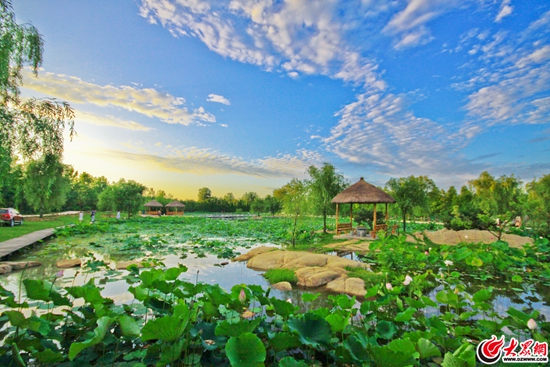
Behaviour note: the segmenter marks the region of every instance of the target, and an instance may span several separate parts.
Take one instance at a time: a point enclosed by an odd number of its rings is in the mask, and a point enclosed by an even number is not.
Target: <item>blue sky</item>
[[[196,198],[199,188],[208,186],[216,197],[231,192],[237,197],[250,190],[265,196],[295,177],[304,179],[307,166],[330,162],[353,183],[362,176],[372,184],[383,185],[389,178],[428,174],[440,187],[461,186],[485,170],[496,176],[514,174],[526,182],[550,172],[550,3],[546,0],[417,0],[395,1],[371,0],[354,1],[256,0],[139,0],[127,1],[13,0],[18,23],[32,22],[45,38],[45,60],[37,79],[25,71],[23,96],[50,96],[69,102],[76,111],[77,138],[65,145],[65,161],[79,170],[114,180],[124,177],[171,193],[180,198]]]

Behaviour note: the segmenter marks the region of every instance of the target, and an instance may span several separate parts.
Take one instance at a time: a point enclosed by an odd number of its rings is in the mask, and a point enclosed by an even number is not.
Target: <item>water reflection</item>
[[[263,272],[248,269],[245,262],[232,262],[225,258],[227,252],[219,252],[220,245],[210,245],[209,240],[224,243],[224,238],[202,238],[202,246],[189,242],[163,245],[146,251],[123,250],[117,246],[118,242],[128,244],[128,240],[117,238],[111,234],[86,238],[54,239],[12,258],[13,261],[26,261],[33,260],[42,262],[42,266],[15,272],[0,277],[0,284],[17,295],[22,288],[22,278],[55,280],[56,286],[82,285],[95,278],[95,284],[103,287],[102,295],[112,299],[119,304],[133,302],[133,296],[127,291],[129,286],[121,277],[129,272],[104,269],[93,271],[86,267],[82,268],[65,269],[63,277],[58,279],[54,276],[59,270],[55,264],[58,259],[77,258],[92,262],[103,261],[114,270],[117,261],[152,258],[161,261],[168,267],[173,267],[183,263],[189,270],[180,277],[192,283],[199,282],[211,284],[218,284],[227,291],[237,284],[259,285],[265,289],[269,289],[269,283],[263,276]],[[524,291],[513,290],[509,284],[496,281],[478,281],[474,279],[466,279],[466,291],[471,294],[490,285],[494,287],[492,302],[493,308],[497,313],[504,316],[510,307],[521,309],[526,308],[526,312],[538,310],[550,320],[550,292],[542,285],[529,287],[524,284]],[[285,300],[290,299],[304,311],[314,308],[325,307],[328,303],[327,298],[331,294],[321,287],[316,289],[295,287],[292,291],[271,290],[270,295]],[[234,239],[224,247],[232,254],[248,252],[252,248],[260,246],[277,246],[271,243],[254,243],[254,238]],[[301,297],[303,292],[315,293],[320,291],[322,295],[313,303],[303,303]],[[361,262],[361,257],[352,252],[336,252],[332,254]],[[435,295],[444,287],[438,286],[429,293],[429,297],[435,300]],[[426,310],[428,316],[441,313],[438,308],[430,308]],[[147,239],[147,236],[133,235],[130,238]],[[215,255],[208,251],[218,251]],[[246,246],[235,246],[240,243]],[[108,242],[115,245],[107,246]]]
[[[63,258],[79,258],[91,261],[102,261],[114,269],[117,261],[127,261],[136,257],[126,258],[121,254],[115,257],[96,250],[85,245],[93,241],[71,241],[71,247],[61,246],[54,242],[52,248],[48,252],[50,256],[42,256],[46,245],[13,258],[12,261],[25,261],[32,260],[42,262],[42,266],[13,272],[0,278],[0,285],[18,295],[21,288],[21,298],[25,298],[24,288],[22,284],[22,279],[47,279],[55,282],[55,286],[62,287],[85,284],[91,279],[95,279],[95,284],[103,288],[101,292],[103,297],[111,298],[116,304],[127,304],[134,301],[134,297],[128,290],[129,284],[121,278],[129,272],[125,270],[116,270],[102,269],[98,271],[92,271],[86,267],[78,268],[64,269],[63,277],[57,279],[55,275],[59,270],[56,265],[56,260]],[[193,252],[193,247],[186,244],[178,244],[164,250],[174,253],[164,255],[150,251],[143,253],[141,259],[154,259],[162,261],[167,267],[174,267],[183,264],[189,269],[181,275],[180,279],[193,283],[200,282],[210,284],[218,284],[224,289],[229,292],[233,286],[241,284],[258,285],[267,290],[271,284],[263,277],[263,272],[250,269],[246,267],[246,262],[233,262],[213,254],[205,254],[201,251]],[[290,299],[294,305],[298,305],[303,312],[320,307],[326,306],[328,294],[324,293],[315,301],[310,303],[304,303],[301,298],[303,292],[315,293],[323,290],[297,287],[290,291],[280,291],[272,288],[269,295],[284,300]],[[251,247],[235,247],[234,251],[244,253],[255,247],[264,246],[277,246],[271,243],[259,243]]]

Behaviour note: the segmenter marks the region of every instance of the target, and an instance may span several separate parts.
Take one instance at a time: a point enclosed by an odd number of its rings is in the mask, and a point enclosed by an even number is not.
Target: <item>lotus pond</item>
[[[404,237],[383,237],[371,244],[371,252],[360,256],[374,271],[353,274],[366,280],[367,296],[360,300],[344,295],[321,294],[316,290],[284,292],[271,290],[261,273],[248,269],[245,264],[229,261],[237,255],[261,244],[285,245],[291,238],[291,220],[285,218],[241,221],[225,221],[202,218],[141,218],[67,227],[57,231],[57,238],[22,254],[16,260],[39,260],[44,266],[19,272],[0,278],[1,330],[0,365],[119,366],[189,366],[205,365],[264,366],[346,365],[403,366],[411,365],[476,366],[475,347],[480,341],[499,334],[546,343],[550,330],[550,248],[548,239],[537,239],[534,245],[512,248],[502,241],[489,245],[469,244],[442,246],[426,243],[407,244]],[[301,220],[297,242],[319,251],[324,237],[316,231],[321,227],[321,219]],[[61,275],[54,262],[63,258],[79,258],[85,261],[84,268],[65,270]],[[146,269],[112,270],[114,262],[147,259]]]

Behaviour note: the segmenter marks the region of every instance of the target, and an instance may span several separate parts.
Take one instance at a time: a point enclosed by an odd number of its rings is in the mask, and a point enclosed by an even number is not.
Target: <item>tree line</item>
[[[0,206],[17,208],[23,213],[37,213],[41,215],[47,212],[69,210],[113,210],[126,212],[130,216],[140,211],[146,200],[154,199],[165,205],[175,198],[161,190],[156,191],[132,180],[121,180],[109,183],[105,177],[94,177],[86,172],[78,173],[72,166],[63,164],[64,131],[68,130],[70,139],[76,134],[74,126],[74,110],[66,103],[50,98],[34,99],[21,99],[22,67],[30,67],[35,76],[42,63],[44,42],[38,30],[30,24],[17,24],[10,1],[0,0],[0,102]],[[478,178],[468,182],[458,190],[452,186],[448,190],[441,189],[427,176],[392,178],[383,186],[398,202],[390,207],[390,214],[401,221],[405,230],[407,221],[418,217],[443,222],[447,228],[456,229],[480,228],[497,231],[518,216],[537,233],[548,235],[550,231],[550,173],[525,184],[515,175],[495,177],[484,171]],[[253,192],[247,192],[238,200],[231,192],[220,198],[214,197],[207,187],[199,189],[197,200],[181,200],[186,206],[186,211],[225,212],[283,213],[294,217],[294,224],[303,214],[322,215],[324,219],[324,231],[328,230],[326,217],[334,214],[335,209],[330,200],[350,184],[331,164],[325,163],[322,167],[310,166],[307,171],[308,177],[302,180],[294,179],[264,198]],[[372,214],[365,205],[354,208],[355,222],[368,224]]]

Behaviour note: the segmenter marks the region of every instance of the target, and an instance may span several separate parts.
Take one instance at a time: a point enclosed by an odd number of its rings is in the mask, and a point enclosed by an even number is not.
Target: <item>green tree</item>
[[[108,182],[106,178],[102,176],[97,178],[86,172],[79,173],[70,166],[65,174],[70,178],[71,184],[71,188],[68,194],[67,201],[64,207],[67,210],[90,210],[98,207],[98,195],[108,186]]]
[[[240,201],[242,202],[245,211],[250,211],[252,203],[256,200],[259,199],[259,195],[255,192],[247,192],[241,197]]]
[[[255,213],[259,216],[259,215],[265,211],[265,204],[264,200],[260,198],[256,198],[250,205],[250,212]]]
[[[22,82],[21,69],[28,65],[36,76],[43,59],[43,40],[39,32],[34,26],[27,24],[17,25],[10,1],[0,0],[0,186],[4,186],[4,179],[17,156],[21,157],[25,161],[54,156],[61,157],[63,152],[63,132],[68,126],[71,139],[75,133],[74,128],[74,112],[67,103],[48,98],[39,100],[34,98],[21,100],[19,87]]]
[[[487,214],[493,216],[498,216],[507,213],[511,213],[511,215],[516,215],[520,209],[524,195],[521,181],[513,175],[509,177],[504,175],[496,179],[485,170],[477,179],[468,182],[475,196],[475,199],[480,209]]]
[[[298,217],[308,211],[307,194],[307,187],[306,183],[295,178],[294,177],[291,181],[279,189],[274,190],[273,196],[282,202],[283,210],[285,213],[293,216],[292,237],[292,245],[295,246],[296,233]]]
[[[395,199],[401,213],[403,224],[403,230],[406,231],[406,219],[407,215],[412,214],[415,208],[425,208],[429,205],[428,198],[428,194],[435,185],[432,180],[424,176],[415,177],[414,175],[406,178],[391,178],[386,184],[386,188],[391,191],[391,196]]]
[[[525,207],[533,227],[537,228],[540,234],[548,235],[550,232],[550,173],[537,180],[536,179],[526,185],[528,195]]]
[[[509,177],[504,175],[496,179],[485,171],[477,179],[469,181],[469,184],[472,189],[474,195],[475,201],[482,212],[478,215],[480,222],[480,227],[491,231],[499,240],[505,226],[517,216],[521,214],[521,210],[526,195],[523,190],[521,181],[513,175]],[[501,225],[497,225],[497,219],[500,221]]]
[[[213,196],[212,195],[211,190],[205,187],[200,189],[199,188],[198,197],[198,202],[204,202]]]
[[[307,171],[310,177],[307,181],[307,188],[309,191],[309,196],[312,207],[315,214],[319,214],[323,216],[323,229],[324,233],[327,233],[327,228],[326,221],[327,215],[334,212],[334,206],[331,202],[333,198],[347,186],[343,174],[337,173],[334,166],[325,162],[321,168],[310,166]]]
[[[50,211],[58,210],[62,207],[66,200],[66,195],[70,189],[70,181],[68,177],[64,175],[64,165],[60,163],[56,155],[47,155],[40,159],[29,162],[25,168],[23,189],[26,200],[42,219],[43,214]]]
[[[268,194],[264,200],[265,206],[265,210],[272,214],[270,215],[274,215],[280,210],[281,210],[282,205],[280,201],[276,198],[273,196],[269,195]]]
[[[141,208],[145,201],[143,194],[147,188],[143,185],[132,180],[127,181],[122,179],[116,183],[106,188],[99,196],[99,208],[103,210],[126,211],[129,217],[138,212]]]
[[[236,204],[236,199],[233,193],[227,193],[223,198],[223,199],[228,205],[233,206]]]

